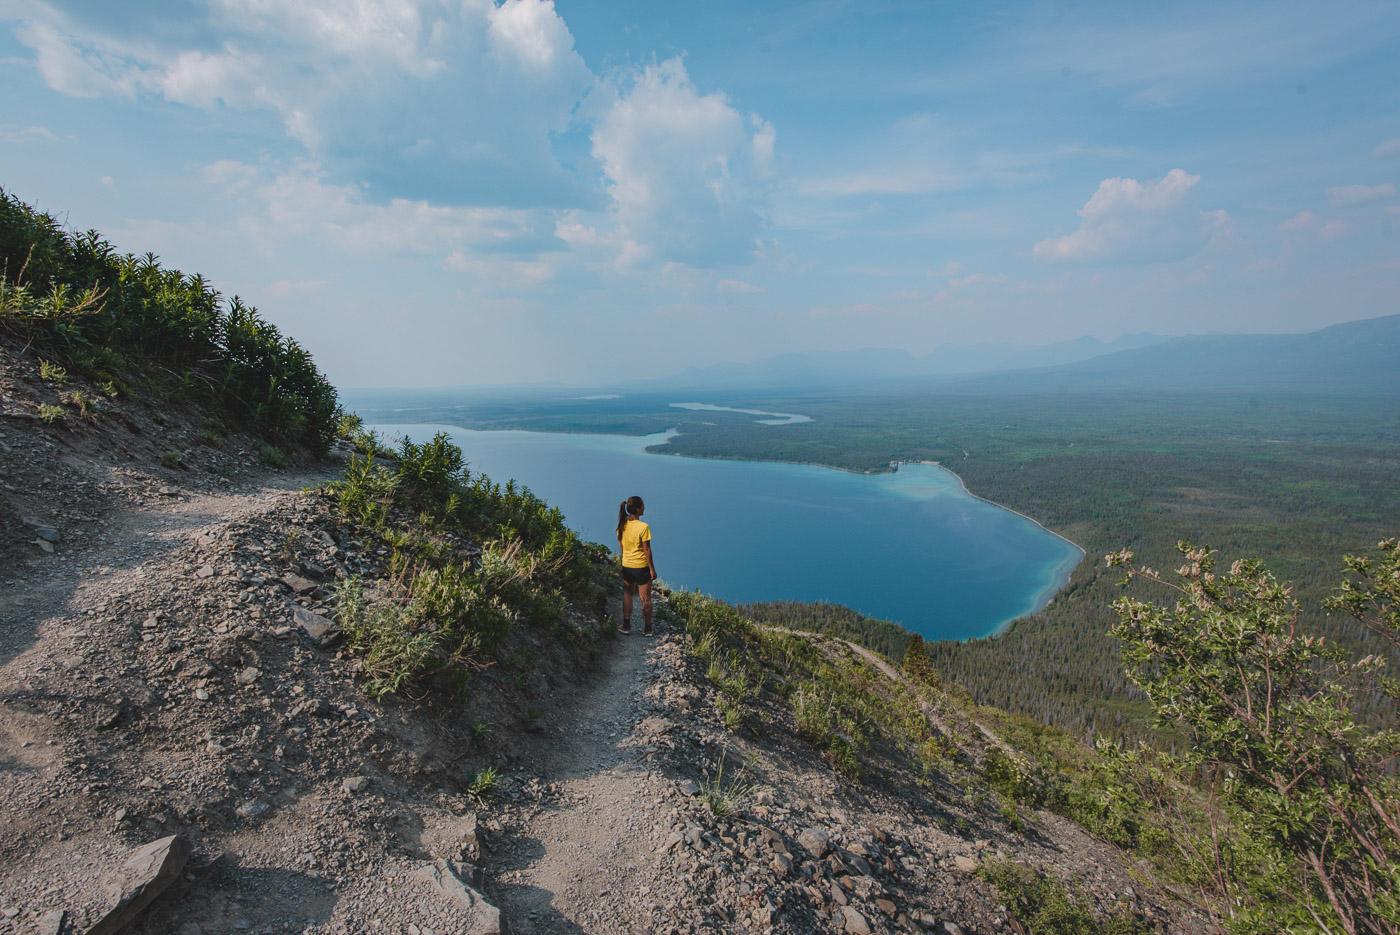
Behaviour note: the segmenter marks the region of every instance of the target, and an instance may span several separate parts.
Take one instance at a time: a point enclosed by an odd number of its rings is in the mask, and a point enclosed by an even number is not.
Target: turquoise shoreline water
[[[961,639],[991,635],[1014,619],[1041,608],[1062,588],[1085,553],[1077,546],[1022,515],[968,493],[956,474],[934,464],[903,464],[892,474],[860,474],[815,465],[685,458],[645,452],[647,446],[663,443],[670,435],[630,436],[472,430],[439,424],[375,424],[381,436],[423,441],[442,431],[462,448],[471,468],[503,483],[512,477],[562,510],[569,524],[587,538],[612,545],[619,501],[633,493],[645,498],[659,573],[664,581],[698,589],[732,602],[769,600],[828,601],[901,624],[928,639]]]

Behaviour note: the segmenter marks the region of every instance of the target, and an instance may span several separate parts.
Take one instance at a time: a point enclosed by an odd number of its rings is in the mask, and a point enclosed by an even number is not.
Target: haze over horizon
[[[0,117],[0,187],[81,229],[97,228],[124,250],[151,251],[249,301],[310,350],[335,383],[354,387],[613,382],[784,354],[894,346],[920,356],[943,344],[1010,342],[1041,345],[1088,335],[1109,341],[1128,333],[1300,332],[1396,312],[1400,272],[1400,7],[1392,3],[1228,3],[1145,8],[1106,4],[937,7],[883,3],[661,5],[423,0],[166,0],[123,6],[60,0],[0,0],[0,65],[7,107]]]

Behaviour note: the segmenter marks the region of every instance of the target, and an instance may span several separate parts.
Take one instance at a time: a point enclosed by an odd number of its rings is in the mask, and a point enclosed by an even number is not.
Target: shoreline
[[[1045,609],[1053,600],[1056,595],[1067,586],[1075,569],[1086,559],[1088,554],[1085,548],[1067,537],[1050,529],[1039,521],[1015,509],[971,492],[963,478],[956,472],[937,461],[910,461],[906,462],[890,462],[895,465],[904,464],[917,464],[934,465],[956,478],[963,493],[972,498],[1015,514],[1032,523],[1051,535],[1070,545],[1079,552],[1079,558],[1062,573],[1056,576],[1060,579],[1058,584],[1047,585],[1049,593],[1043,602],[1037,597],[1033,608],[1005,621],[980,639],[986,639],[1001,636],[1015,621]]]
[[[875,476],[898,473],[901,464],[919,464],[936,466],[955,478],[962,493],[971,498],[1016,515],[1070,546],[1079,553],[1078,559],[1057,572],[1052,581],[1039,591],[1030,608],[1002,622],[989,632],[976,637],[932,639],[936,642],[952,639],[959,642],[975,639],[988,639],[1001,636],[1016,621],[1045,609],[1068,584],[1074,571],[1087,557],[1087,549],[1018,510],[972,492],[961,475],[937,461],[890,461],[884,470],[877,469],[869,470],[843,467],[820,462],[688,454],[673,450],[667,451],[670,439],[684,433],[672,426],[661,433],[648,433],[640,436],[623,433],[597,432],[562,432],[515,428],[475,428],[467,426],[454,426],[450,423],[401,423],[400,424],[445,425],[470,431],[520,431],[547,434],[589,435],[643,439],[657,435],[666,436],[661,443],[641,446],[640,453],[699,460],[810,466],[864,476]],[[900,623],[901,627],[911,633],[918,632]]]

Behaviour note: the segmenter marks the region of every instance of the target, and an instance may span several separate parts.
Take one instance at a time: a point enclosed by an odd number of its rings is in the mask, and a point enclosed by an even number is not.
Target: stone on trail
[[[332,621],[320,615],[299,606],[293,605],[293,617],[294,621],[317,647],[324,649],[333,645],[341,638],[341,631],[338,625]]]
[[[45,912],[39,919],[36,930],[39,935],[61,935],[66,917],[66,911],[62,909],[56,909]]]
[[[351,794],[357,794],[366,790],[370,786],[371,782],[370,778],[365,776],[356,776],[347,778],[341,783],[344,791]]]
[[[125,927],[162,892],[175,881],[188,860],[191,849],[189,842],[182,835],[173,835],[155,841],[135,850],[114,878],[110,887],[115,898],[115,904],[87,933],[87,935],[112,935]]]
[[[255,667],[249,666],[240,671],[235,677],[236,683],[240,685],[251,685],[262,675],[261,670]]]
[[[480,855],[480,843],[477,813],[471,812],[460,818],[450,819],[425,829],[421,835],[421,843],[425,850],[435,858],[455,860],[474,859]]]
[[[307,594],[314,590],[319,586],[315,582],[301,576],[293,574],[289,574],[281,577],[282,583],[295,592],[299,594]]]
[[[872,930],[864,915],[852,906],[844,906],[841,910],[841,914],[844,924],[844,931],[850,935],[871,935]]]
[[[204,579],[208,579],[213,577],[217,574],[215,569],[211,564],[206,564],[198,568],[195,573],[197,578]]]
[[[977,868],[977,862],[970,858],[962,855],[958,855],[953,858],[953,869],[961,873],[970,874],[974,873]]]
[[[829,846],[829,834],[825,829],[814,827],[809,827],[800,832],[797,839],[799,844],[809,852],[814,858],[819,859],[825,855]]]
[[[678,788],[684,795],[693,797],[698,796],[701,790],[699,784],[692,780],[685,780],[678,783]]]
[[[268,811],[270,807],[266,802],[258,799],[251,799],[246,801],[236,808],[236,813],[245,818],[252,819],[259,817]]]
[[[32,529],[37,537],[42,540],[52,543],[56,543],[60,541],[60,535],[58,529],[53,526],[32,518],[23,518],[22,523]]]
[[[640,722],[640,726],[644,732],[654,735],[660,735],[665,733],[670,730],[675,726],[674,722],[662,717],[652,716],[646,718]]]
[[[414,875],[424,880],[438,893],[458,908],[470,914],[470,922],[462,931],[462,935],[509,935],[509,928],[499,909],[487,902],[483,896],[464,881],[465,873],[461,872],[453,862],[439,859],[425,865],[414,871]]]

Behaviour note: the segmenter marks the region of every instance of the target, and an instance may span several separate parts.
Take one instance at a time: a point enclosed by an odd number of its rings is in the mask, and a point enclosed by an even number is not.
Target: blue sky
[[[250,301],[310,349],[340,386],[459,385],[666,375],[699,363],[871,346],[925,352],[942,343],[1055,340],[1136,332],[1297,331],[1400,311],[1400,3],[1093,4],[866,2],[676,4],[518,0],[164,0],[121,4],[0,0],[0,187],[138,254],[149,251]]]

